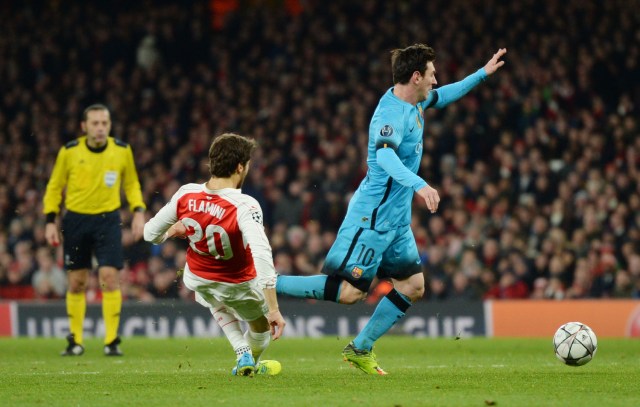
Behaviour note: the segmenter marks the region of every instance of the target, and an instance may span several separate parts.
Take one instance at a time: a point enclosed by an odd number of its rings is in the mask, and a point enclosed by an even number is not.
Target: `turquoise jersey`
[[[368,155],[367,159],[368,171],[351,200],[343,224],[381,231],[387,231],[408,225],[411,221],[411,205],[414,192],[428,184],[416,175],[420,165],[423,149],[424,110],[430,107],[443,107],[461,97],[487,77],[483,68],[460,81],[431,91],[426,100],[415,105],[406,102],[396,97],[392,87],[382,96],[372,118],[369,129]],[[381,163],[385,165],[385,160],[389,160],[389,155],[380,156],[378,149],[389,148],[396,152],[400,162],[390,167],[394,171],[388,171],[382,168]],[[389,170],[389,162],[384,166]]]

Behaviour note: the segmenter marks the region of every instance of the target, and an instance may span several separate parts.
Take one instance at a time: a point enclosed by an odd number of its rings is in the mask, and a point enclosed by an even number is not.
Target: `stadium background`
[[[261,146],[244,190],[261,202],[279,273],[305,275],[318,273],[353,191],[363,175],[369,118],[381,94],[391,85],[389,50],[416,42],[426,42],[436,49],[439,84],[453,82],[478,69],[499,46],[508,48],[505,68],[460,101],[440,111],[428,111],[421,175],[438,188],[443,202],[434,216],[417,204],[412,224],[423,258],[428,287],[424,302],[530,299],[636,299],[640,297],[640,143],[638,123],[640,100],[640,18],[638,1],[473,1],[451,0],[386,2],[258,1],[212,0],[206,1],[89,2],[29,1],[0,3],[0,280],[0,300],[60,300],[64,295],[61,251],[50,252],[43,238],[42,196],[59,147],[78,135],[81,111],[89,103],[104,102],[112,109],[113,135],[132,144],[149,214],[156,212],[182,183],[206,179],[205,156],[212,135],[231,130],[256,137]],[[123,238],[128,264],[122,272],[123,294],[129,302],[153,303],[161,299],[189,302],[193,300],[174,275],[184,260],[184,246],[175,241],[156,247],[133,241],[127,229]],[[90,285],[88,301],[100,299],[95,278]],[[368,298],[374,304],[387,287],[380,284]],[[121,212],[126,225],[130,216],[126,208]]]

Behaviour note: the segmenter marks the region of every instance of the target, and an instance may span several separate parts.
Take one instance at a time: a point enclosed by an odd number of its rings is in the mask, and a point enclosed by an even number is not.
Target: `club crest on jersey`
[[[363,270],[357,266],[354,266],[354,267],[351,272],[351,274],[354,279],[358,279],[362,276],[363,272]]]
[[[256,222],[262,225],[263,223],[262,215],[261,213],[256,211],[257,212],[251,212],[252,219]]]
[[[107,171],[104,176],[104,181],[106,186],[108,187],[112,187],[115,185],[117,178],[117,172],[115,171]]]
[[[384,137],[388,137],[392,136],[393,132],[394,132],[393,128],[389,125],[384,125],[380,131],[380,135]]]

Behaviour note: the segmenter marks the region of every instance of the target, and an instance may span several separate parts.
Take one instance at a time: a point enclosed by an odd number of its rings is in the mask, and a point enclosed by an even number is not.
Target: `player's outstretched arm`
[[[506,48],[500,48],[492,57],[487,63],[484,67],[484,69],[487,75],[490,75],[494,73],[506,63],[499,59],[508,52]]]
[[[431,107],[442,108],[459,99],[480,83],[486,79],[486,77],[494,73],[506,63],[500,59],[508,51],[504,48],[499,49],[485,65],[472,74],[460,81],[452,83],[431,91],[429,96],[425,102],[426,108]]]

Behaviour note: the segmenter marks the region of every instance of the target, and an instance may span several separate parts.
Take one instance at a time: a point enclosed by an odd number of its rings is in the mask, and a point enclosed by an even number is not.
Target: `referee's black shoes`
[[[66,338],[68,342],[68,345],[66,349],[62,352],[61,351],[61,356],[79,356],[83,354],[84,352],[84,348],[81,344],[76,343],[74,334],[69,334]]]
[[[117,337],[109,344],[105,345],[104,350],[105,357],[106,356],[123,356],[123,352],[120,350],[119,345],[121,342],[121,338]]]

